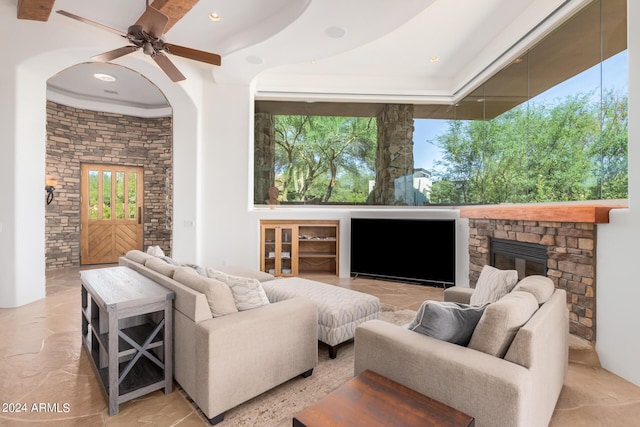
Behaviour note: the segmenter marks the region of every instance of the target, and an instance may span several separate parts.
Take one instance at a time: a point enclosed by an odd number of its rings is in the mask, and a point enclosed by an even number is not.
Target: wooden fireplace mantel
[[[627,208],[627,201],[617,201],[612,203],[592,204],[559,204],[545,205],[533,204],[527,205],[523,204],[515,205],[496,205],[466,206],[460,208],[460,218],[489,219],[525,220],[534,221],[567,222],[594,223],[609,223],[609,213],[611,209],[622,208]]]

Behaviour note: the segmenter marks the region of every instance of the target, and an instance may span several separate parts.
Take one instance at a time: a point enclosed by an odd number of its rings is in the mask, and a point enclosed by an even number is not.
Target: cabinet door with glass
[[[298,274],[298,261],[297,257],[298,245],[298,229],[296,225],[271,221],[271,222],[261,222],[261,270],[277,276],[294,276]]]

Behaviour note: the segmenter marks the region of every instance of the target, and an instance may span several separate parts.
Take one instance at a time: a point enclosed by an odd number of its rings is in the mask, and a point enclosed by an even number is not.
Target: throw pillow
[[[158,246],[149,246],[147,250],[147,254],[154,256],[160,257],[164,257],[165,255],[164,251]]]
[[[178,267],[174,273],[173,279],[186,286],[198,292],[205,294],[209,306],[213,317],[218,317],[233,313],[238,312],[233,296],[230,289],[226,284],[219,281],[198,275],[193,269],[186,267]]]
[[[206,269],[203,267],[195,264],[189,263],[180,263],[179,265],[183,267],[187,267],[192,269],[193,271],[202,276],[207,277]]]
[[[245,278],[237,276],[229,275],[220,271],[211,268],[207,268],[207,273],[208,277],[215,279],[227,284],[231,290],[236,306],[239,311],[247,310],[260,307],[270,303],[261,284],[257,279],[251,278]]]
[[[474,291],[470,299],[470,305],[478,305],[486,303],[492,303],[497,301],[512,290],[516,284],[518,279],[518,275],[516,270],[501,270],[485,264],[482,270]]]
[[[555,289],[553,281],[547,277],[539,275],[532,275],[524,278],[514,287],[513,291],[525,291],[534,295],[540,305],[546,302],[552,295]]]
[[[487,306],[471,337],[468,347],[498,357],[503,358],[521,326],[526,323],[539,307],[536,298],[529,292],[514,291],[506,295],[498,301]]]
[[[464,346],[468,344],[475,328],[487,305],[475,306],[453,302],[425,301],[421,306],[416,317],[409,325],[409,329],[437,339]]]

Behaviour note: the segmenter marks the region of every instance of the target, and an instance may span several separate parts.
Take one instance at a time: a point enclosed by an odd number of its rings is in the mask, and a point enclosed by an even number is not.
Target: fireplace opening
[[[547,247],[543,245],[493,238],[490,241],[490,265],[496,268],[504,270],[516,270],[518,273],[518,281],[529,275],[547,275]]]

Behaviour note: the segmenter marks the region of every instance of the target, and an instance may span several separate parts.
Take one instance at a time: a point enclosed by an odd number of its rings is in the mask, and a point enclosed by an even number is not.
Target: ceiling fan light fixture
[[[215,22],[217,22],[221,20],[221,16],[217,13],[216,12],[212,12],[208,14],[209,18],[210,19]]]
[[[93,77],[104,82],[114,82],[117,80],[116,77],[108,74],[102,73],[94,73]]]
[[[150,42],[149,43],[148,41],[143,44],[143,52],[148,55],[152,56],[156,53],[155,50]]]

